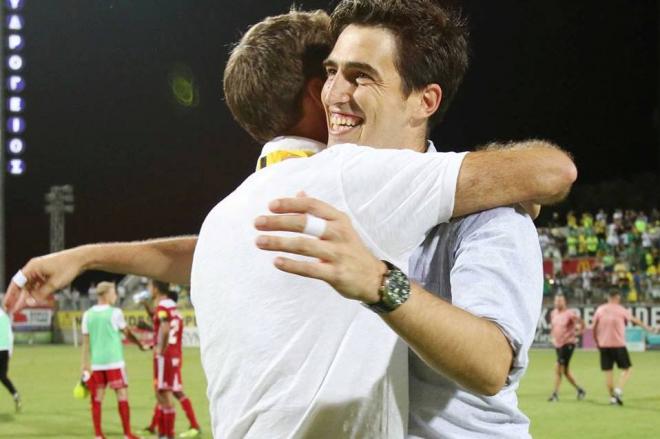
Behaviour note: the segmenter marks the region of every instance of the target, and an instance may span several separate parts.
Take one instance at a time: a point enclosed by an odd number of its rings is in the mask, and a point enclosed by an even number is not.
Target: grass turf
[[[585,401],[576,401],[574,390],[567,382],[563,381],[559,403],[546,402],[552,387],[552,370],[555,359],[553,350],[533,350],[530,354],[531,365],[519,389],[520,406],[532,421],[531,433],[536,438],[649,438],[660,437],[660,352],[632,353],[633,374],[624,392],[624,407],[610,406],[604,385],[604,378],[598,367],[598,356],[596,352],[576,351],[571,365],[578,382],[588,391]],[[79,350],[66,346],[18,346],[10,364],[10,376],[21,392],[24,402],[23,412],[15,416],[12,401],[4,389],[0,387],[0,438],[62,438],[93,437],[88,400],[73,400],[72,389],[79,375]],[[125,350],[128,368],[132,426],[137,430],[148,424],[154,404],[151,368],[151,355],[130,347]],[[210,437],[210,427],[205,394],[205,381],[201,370],[198,349],[184,349],[184,376],[185,390],[192,401],[206,437]],[[106,396],[103,408],[103,426],[108,438],[122,438],[122,433],[114,394],[111,390]],[[177,433],[187,429],[187,420],[177,404]]]

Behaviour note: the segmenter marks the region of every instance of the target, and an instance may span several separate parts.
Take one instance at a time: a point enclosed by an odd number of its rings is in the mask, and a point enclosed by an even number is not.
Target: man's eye
[[[330,68],[326,68],[326,76],[334,76],[336,73],[336,69]]]
[[[370,76],[365,73],[360,72],[355,75],[355,78],[356,82],[361,83],[370,82],[374,80],[370,77]]]

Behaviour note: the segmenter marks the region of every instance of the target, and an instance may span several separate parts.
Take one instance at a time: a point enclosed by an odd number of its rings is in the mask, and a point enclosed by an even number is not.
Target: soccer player
[[[586,395],[585,390],[579,386],[569,369],[569,364],[575,348],[577,340],[577,332],[582,333],[584,329],[584,322],[579,316],[567,308],[565,296],[559,294],[555,296],[554,303],[555,307],[551,313],[551,333],[557,356],[557,360],[555,368],[555,384],[554,389],[548,401],[553,402],[559,400],[558,394],[563,374],[577,391],[577,396],[578,400],[582,400]]]
[[[623,405],[622,394],[625,385],[630,376],[632,364],[625,343],[625,329],[627,321],[642,327],[647,331],[652,332],[657,331],[647,325],[640,320],[632,316],[630,311],[620,305],[620,292],[614,289],[609,292],[608,302],[598,307],[593,318],[593,331],[595,342],[599,349],[601,370],[604,371],[611,404]],[[615,363],[621,371],[618,386],[614,388],[613,367]]]
[[[167,283],[152,280],[149,285],[153,300],[156,305],[170,310],[169,312],[164,312],[164,316],[171,316],[169,323],[169,334],[163,334],[163,340],[175,340],[174,346],[169,346],[164,350],[174,353],[179,359],[177,371],[171,375],[175,380],[171,387],[171,393],[180,403],[190,423],[190,428],[178,436],[184,438],[198,437],[201,433],[201,428],[196,418],[192,403],[184,392],[181,377],[182,358],[181,353],[181,346],[183,322],[176,308],[178,297],[177,293],[170,290]],[[154,379],[158,403],[155,408],[151,423],[143,432],[154,434],[158,428],[160,433],[161,420],[163,420],[163,409],[161,405],[159,395],[158,363],[156,360],[154,368]],[[147,312],[154,321],[154,329],[157,326],[158,315],[145,300],[143,303]],[[155,341],[157,346],[160,339],[158,330],[155,329]],[[174,424],[172,420],[172,429]]]
[[[91,410],[96,439],[105,438],[101,426],[101,406],[107,386],[115,390],[125,439],[138,439],[131,431],[130,422],[130,412],[127,389],[128,385],[125,369],[121,333],[133,341],[144,351],[143,345],[128,327],[121,309],[113,306],[117,299],[117,295],[114,283],[102,282],[97,285],[98,304],[86,311],[83,316],[82,321],[83,344],[82,367],[83,376],[88,376],[87,385],[91,394]]]
[[[194,437],[199,435],[199,426],[196,420],[190,402],[183,393],[181,376],[182,356],[182,341],[183,321],[176,307],[176,303],[172,300],[168,294],[169,289],[168,284],[151,280],[150,289],[156,306],[153,315],[153,323],[155,340],[154,353],[154,381],[158,405],[153,416],[158,418],[158,432],[160,437],[173,438],[175,421],[174,392],[180,392],[183,396],[181,402],[191,423],[191,428],[184,433],[185,437]]]
[[[8,376],[8,370],[9,362],[13,349],[13,336],[10,318],[1,305],[0,307],[0,380],[13,397],[15,405],[16,412],[19,412],[21,408],[21,400],[18,392]]]

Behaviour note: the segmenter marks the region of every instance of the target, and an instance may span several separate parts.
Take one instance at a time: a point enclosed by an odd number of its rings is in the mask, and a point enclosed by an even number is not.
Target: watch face
[[[393,309],[395,309],[406,301],[410,294],[410,284],[408,278],[402,271],[395,267],[393,267],[389,272],[387,284],[383,296],[383,300]]]

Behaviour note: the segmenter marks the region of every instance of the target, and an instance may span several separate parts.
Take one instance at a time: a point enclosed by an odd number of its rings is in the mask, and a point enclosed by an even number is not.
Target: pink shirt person
[[[572,311],[568,309],[558,310],[560,309],[553,309],[550,316],[551,322],[551,334],[554,346],[558,348],[568,344],[575,344],[577,341],[576,330],[577,324],[580,320],[578,316]]]
[[[627,322],[633,319],[633,317],[629,310],[618,304],[612,303],[607,303],[598,307],[593,318],[593,323],[596,327],[595,337],[600,348],[612,348],[625,347],[625,329]]]

